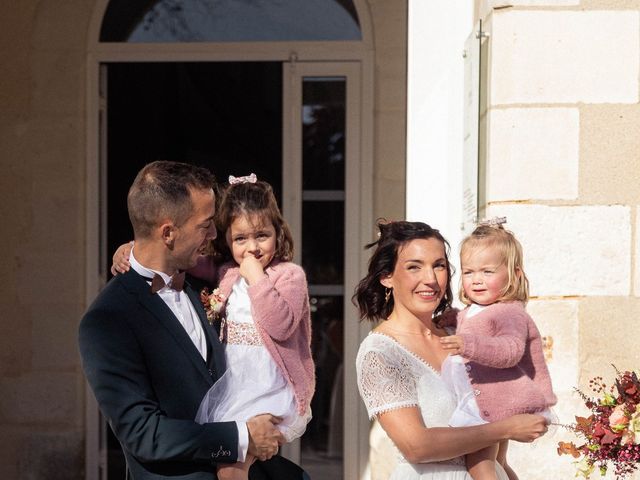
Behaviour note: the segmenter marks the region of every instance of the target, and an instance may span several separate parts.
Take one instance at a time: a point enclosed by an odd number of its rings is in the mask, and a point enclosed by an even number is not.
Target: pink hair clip
[[[499,228],[499,227],[504,224],[508,222],[506,217],[494,217],[490,219],[485,219],[479,222],[477,226],[487,226]]]
[[[256,183],[257,179],[257,177],[254,172],[247,176],[236,177],[232,175],[229,176],[228,181],[230,185],[249,183]]]

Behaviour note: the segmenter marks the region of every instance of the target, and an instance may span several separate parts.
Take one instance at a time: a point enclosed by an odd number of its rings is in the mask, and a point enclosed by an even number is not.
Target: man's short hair
[[[192,212],[191,189],[206,190],[215,188],[215,179],[213,175],[208,169],[185,163],[169,161],[155,161],[143,167],[137,175],[129,191],[127,200],[129,216],[136,238],[146,238],[150,236],[154,228],[167,218],[179,226],[188,220]]]

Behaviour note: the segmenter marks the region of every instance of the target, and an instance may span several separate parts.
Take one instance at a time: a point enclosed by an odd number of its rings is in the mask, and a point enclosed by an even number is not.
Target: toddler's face
[[[506,288],[509,280],[507,267],[501,254],[495,247],[487,246],[477,246],[465,254],[461,260],[461,268],[462,286],[467,297],[474,303],[481,305],[489,305],[496,302],[502,295]]]
[[[253,256],[260,261],[263,268],[266,268],[271,261],[276,251],[276,233],[273,224],[269,221],[257,215],[241,215],[232,222],[226,233],[226,240],[236,263],[241,264],[243,259],[249,256]]]

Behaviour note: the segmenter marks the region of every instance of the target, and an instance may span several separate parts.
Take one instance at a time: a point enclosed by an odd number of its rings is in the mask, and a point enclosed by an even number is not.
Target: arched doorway
[[[103,1],[95,8],[89,57],[88,130],[88,239],[87,296],[90,300],[107,280],[109,259],[114,247],[129,238],[124,202],[126,190],[137,170],[145,163],[160,158],[194,162],[210,167],[223,182],[228,174],[245,174],[252,170],[274,185],[297,242],[297,261],[307,270],[313,311],[315,349],[319,387],[314,402],[314,420],[299,445],[290,446],[284,453],[310,470],[318,467],[322,477],[353,478],[362,471],[368,433],[357,395],[352,365],[361,334],[348,299],[359,274],[358,256],[345,253],[360,250],[369,233],[371,178],[372,69],[365,9],[357,2],[335,0],[299,2],[223,2],[194,1],[162,0],[132,7],[126,0]],[[110,479],[109,471],[118,468],[113,441],[94,404],[88,402],[87,478]],[[325,16],[332,21],[317,21]]]

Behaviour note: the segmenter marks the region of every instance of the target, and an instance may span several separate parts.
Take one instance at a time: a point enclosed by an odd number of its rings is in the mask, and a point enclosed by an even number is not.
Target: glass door
[[[316,365],[316,390],[312,403],[313,418],[301,440],[299,461],[312,478],[343,478],[345,434],[345,379],[344,370],[352,365],[345,358],[347,322],[352,286],[348,286],[347,279],[356,268],[351,265],[346,254],[354,245],[349,245],[349,239],[358,238],[350,232],[358,227],[347,219],[358,215],[357,206],[358,183],[355,175],[359,162],[359,81],[359,63],[286,63],[283,67],[284,106],[283,161],[283,205],[285,217],[291,225],[297,247],[295,261],[304,267],[309,285],[313,329],[312,348]],[[290,457],[297,458],[297,452],[291,452]]]
[[[131,238],[126,221],[125,191],[117,190],[129,185],[141,165],[159,157],[203,164],[211,168],[223,183],[227,175],[254,172],[272,184],[294,235],[297,263],[303,266],[308,275],[314,336],[312,345],[316,362],[317,387],[312,406],[314,418],[301,440],[282,448],[282,453],[304,467],[313,478],[356,478],[366,463],[368,423],[358,396],[353,365],[357,348],[363,333],[349,299],[363,266],[362,246],[370,239],[370,204],[370,168],[361,156],[362,104],[360,62],[320,63],[252,62],[111,62],[103,66],[104,91],[103,146],[102,191],[109,193],[103,204],[105,238],[101,241],[105,252],[112,252],[117,245]],[[122,478],[124,465],[119,446],[112,435],[103,435],[102,444],[109,452],[103,463],[103,478]]]
[[[281,133],[282,129],[282,93],[281,62],[111,62],[101,65],[101,108],[99,112],[100,140],[100,191],[101,223],[100,235],[102,278],[107,279],[111,255],[119,245],[134,237],[127,216],[127,191],[137,173],[145,164],[158,159],[174,160],[208,167],[223,185],[230,174],[240,176],[253,172],[272,185],[277,198],[281,199],[282,159]],[[95,418],[100,427],[98,444],[92,451],[99,450],[100,480],[120,480],[125,478],[125,460],[119,443],[104,419]]]

